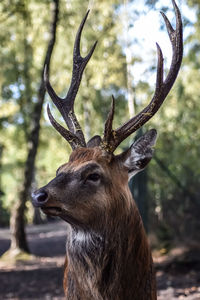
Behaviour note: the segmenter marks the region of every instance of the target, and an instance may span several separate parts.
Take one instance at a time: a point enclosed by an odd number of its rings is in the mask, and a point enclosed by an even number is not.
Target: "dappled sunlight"
[[[157,278],[158,300],[186,299],[191,300],[200,299],[200,245],[199,236],[200,220],[199,216],[200,200],[200,162],[199,158],[200,138],[200,1],[185,0],[177,1],[183,20],[184,56],[180,71],[174,85],[158,113],[146,124],[120,144],[118,139],[123,130],[128,133],[133,132],[128,119],[148,105],[155,91],[156,77],[157,81],[156,97],[161,98],[166,92],[166,87],[162,80],[162,56],[160,51],[160,71],[156,74],[157,60],[156,41],[162,49],[164,60],[164,81],[170,68],[172,49],[165,25],[160,10],[164,12],[175,29],[174,9],[171,0],[148,0],[120,1],[116,0],[66,1],[53,0],[45,1],[30,0],[26,1],[0,1],[1,24],[0,37],[1,44],[0,61],[0,196],[0,299],[64,299],[62,283],[66,250],[66,223],[48,217],[32,206],[31,193],[39,188],[48,184],[56,175],[56,170],[70,159],[71,148],[63,137],[67,139],[73,147],[78,145],[81,125],[87,143],[93,135],[104,136],[103,142],[98,138],[87,147],[98,145],[106,152],[120,154],[150,129],[155,128],[158,133],[157,145],[152,144],[142,151],[144,158],[138,164],[146,163],[146,152],[153,157],[147,168],[130,180],[129,186],[140,212],[152,249]],[[43,75],[45,69],[45,81],[47,87],[48,71],[50,81],[58,96],[64,98],[67,94],[71,84],[73,59],[73,44],[79,24],[88,9],[91,9],[81,37],[80,51],[83,58],[77,52],[75,56],[74,68],[81,68],[72,81],[77,90],[69,95],[69,102],[77,92],[75,105],[70,107],[69,113],[63,113],[65,122],[51,100],[52,89],[49,96],[46,92]],[[52,128],[47,111],[48,103],[54,117],[65,129],[61,129],[62,137]],[[96,48],[82,76],[83,61],[95,42],[98,41]],[[140,122],[152,114],[155,103],[146,111],[141,113],[140,121],[136,120],[134,125],[139,129]],[[115,115],[113,121],[114,103],[110,112],[111,102],[115,97]],[[134,162],[137,166],[138,153],[136,148]],[[169,25],[172,37],[170,42],[174,43],[174,33]],[[98,191],[99,199],[103,200],[103,193]],[[181,47],[176,43],[173,47],[179,51]],[[172,62],[177,67],[181,59]],[[74,119],[74,111],[80,125]],[[71,127],[69,136],[66,127]],[[107,128],[103,129],[107,118]],[[86,145],[84,140],[79,146]],[[58,99],[57,106],[62,107]],[[79,88],[79,80],[83,77]],[[58,192],[62,193],[62,186]]]

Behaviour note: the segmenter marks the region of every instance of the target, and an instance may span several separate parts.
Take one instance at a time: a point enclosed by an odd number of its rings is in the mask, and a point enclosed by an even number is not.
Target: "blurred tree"
[[[4,192],[2,188],[2,159],[3,155],[4,145],[0,143],[0,226],[4,226],[7,225],[6,222],[6,218],[8,217],[8,213],[3,206],[3,204],[2,197],[3,199]]]
[[[151,171],[151,195],[155,194],[154,209],[153,215],[157,215],[160,225],[166,224],[171,231],[172,236],[178,240],[193,239],[197,238],[200,224],[197,214],[200,205],[199,194],[199,172],[200,168],[197,151],[200,145],[198,136],[200,135],[198,122],[200,116],[199,101],[200,95],[198,86],[199,86],[200,71],[199,64],[199,39],[200,35],[199,26],[200,15],[196,5],[196,20],[190,21],[185,18],[183,19],[189,33],[185,38],[185,56],[183,62],[182,68],[175,86],[168,100],[168,105],[165,110],[161,110],[161,115],[156,117],[154,124],[159,124],[159,133],[158,146],[156,149],[156,160],[157,166],[153,161]]]
[[[27,138],[28,146],[28,153],[25,165],[24,174],[24,180],[21,191],[19,192],[19,196],[14,207],[12,211],[11,222],[11,232],[12,236],[11,243],[11,251],[17,249],[21,251],[29,252],[28,245],[26,239],[24,219],[24,214],[26,205],[26,201],[28,200],[31,184],[33,179],[34,171],[34,167],[37,150],[39,141],[40,121],[44,99],[45,93],[45,89],[43,79],[44,68],[45,64],[49,65],[52,53],[56,38],[56,30],[58,18],[59,8],[59,0],[53,0],[53,13],[50,32],[50,37],[47,49],[45,56],[43,67],[41,71],[41,82],[38,90],[37,99],[36,103],[33,106],[33,112],[31,117],[29,121],[31,124],[31,129],[29,134]],[[25,62],[26,79],[27,95],[27,99],[31,99],[32,95],[28,93],[30,89],[28,88],[31,84],[30,78],[28,74],[29,69]],[[25,40],[27,37],[27,33],[25,33]],[[30,16],[26,16],[29,20]]]
[[[134,200],[135,200],[142,218],[143,222],[146,232],[148,232],[148,208],[149,204],[148,193],[148,182],[147,169],[144,169],[144,170],[135,175],[130,181],[129,184]],[[144,134],[143,129],[144,128],[140,128],[137,132],[135,139],[136,140]]]
[[[5,160],[6,162],[4,171],[7,177],[13,176],[16,186],[15,191],[19,196],[14,207],[11,222],[12,237],[11,249],[19,248],[25,251],[29,251],[28,246],[26,242],[24,228],[24,213],[29,193],[34,171],[34,161],[37,150],[39,127],[39,122],[41,114],[41,109],[44,98],[44,89],[42,80],[37,95],[38,76],[41,63],[40,59],[44,45],[44,41],[40,42],[38,34],[39,31],[44,34],[44,25],[41,26],[41,19],[36,23],[35,16],[41,11],[46,22],[48,18],[48,10],[43,4],[43,10],[34,0],[30,2],[23,1],[17,2],[7,20],[7,13],[8,9],[7,4],[0,6],[4,14],[4,19],[8,24],[8,32],[2,30],[1,37],[4,42],[4,51],[0,57],[3,67],[0,77],[0,82],[2,86],[2,91],[3,101],[2,105],[4,114],[3,130],[9,138],[6,142],[9,151]],[[97,32],[100,36],[101,41],[104,34],[108,34],[101,51],[97,52],[92,64],[92,68],[88,69],[83,80],[84,91],[79,97],[88,103],[88,128],[91,128],[92,133],[102,127],[101,122],[93,122],[89,115],[93,108],[92,101],[88,101],[89,98],[97,98],[96,102],[100,112],[94,114],[105,119],[107,112],[104,104],[108,101],[108,96],[103,91],[109,88],[115,82],[121,82],[125,84],[123,68],[125,66],[124,61],[124,57],[121,52],[121,48],[117,42],[117,34],[118,26],[113,22],[115,11],[112,6],[115,1],[105,2],[100,5],[101,11],[97,7],[93,9],[94,15],[99,17],[88,22],[87,28],[84,32],[83,40],[84,46],[82,50],[83,56],[86,51],[87,41],[91,44],[94,39],[94,34],[93,27],[96,26]],[[58,70],[57,64],[63,65],[63,56],[67,64],[67,69],[71,70],[72,43],[73,45],[75,31],[74,24],[80,23],[80,16],[73,12],[82,9],[84,4],[80,1],[69,5],[68,9],[66,12],[65,2],[62,3],[61,23],[60,27],[61,38],[58,42],[58,53],[55,57],[56,74]],[[45,168],[51,166],[50,162],[53,158],[54,152],[50,156],[50,161],[48,161],[46,154],[49,143],[47,135],[42,133],[41,145],[44,151],[44,144],[47,149],[44,153],[45,159]],[[66,25],[72,33],[68,39],[69,47],[61,47],[64,40],[63,36]],[[77,107],[78,113],[82,115],[82,113],[86,108],[83,102],[79,101]],[[103,62],[104,77],[102,72],[97,73],[96,70],[102,67],[99,62],[102,56],[107,59]],[[41,121],[45,131],[50,133],[45,119]],[[62,82],[58,82],[58,89],[65,91],[67,86],[62,86]],[[15,176],[11,170],[15,170],[16,174],[19,172],[20,167],[20,176]],[[4,184],[9,188],[10,182],[4,180]],[[119,99],[120,105],[124,105],[122,96]],[[42,166],[43,162],[38,158],[38,166]],[[114,65],[113,62],[118,56],[118,64]],[[26,143],[28,156],[26,157],[25,147]],[[96,88],[92,91],[91,87],[96,84]],[[114,70],[110,75],[109,68]],[[9,193],[4,199],[11,197]],[[48,1],[47,6],[51,3],[53,1]],[[44,182],[45,178],[42,174],[42,179]],[[52,143],[59,137],[56,136]],[[117,93],[121,94],[119,88]],[[103,13],[103,18],[99,15]],[[111,62],[108,64],[107,58]],[[24,177],[24,182],[20,179]],[[15,43],[11,42],[14,38]],[[68,79],[71,76],[69,72]],[[9,113],[9,107],[12,108]],[[56,157],[58,152],[56,148]],[[114,85],[112,90],[115,91]],[[38,179],[37,173],[35,178]],[[83,117],[81,120],[83,124]]]
[[[50,36],[47,29],[49,22],[49,12],[53,4],[52,0],[42,2],[35,0],[14,0],[11,7],[10,2],[4,1],[0,3],[0,12],[2,16],[0,24],[0,40],[2,47],[0,54],[0,82],[2,93],[2,97],[0,105],[0,141],[4,146],[1,180],[3,193],[2,197],[3,207],[9,209],[13,207],[13,203],[23,197],[21,204],[26,202],[32,175],[28,176],[24,172],[35,172],[35,179],[36,185],[42,186],[53,176],[56,169],[60,164],[66,161],[70,150],[67,144],[51,127],[45,113],[41,114],[38,102],[38,92],[41,81],[41,66],[43,62],[43,53]],[[187,0],[188,4],[193,7],[196,17],[194,21],[184,18],[184,22],[189,30],[185,39],[185,55],[183,67],[175,86],[167,100],[167,103],[144,130],[150,126],[158,129],[159,135],[156,151],[156,156],[161,164],[152,161],[148,170],[148,184],[150,200],[149,208],[154,226],[167,223],[169,231],[174,236],[183,236],[186,232],[197,231],[197,204],[199,197],[199,162],[198,158],[199,138],[199,56],[200,21],[199,2]],[[82,79],[82,83],[77,98],[75,109],[81,124],[87,134],[87,140],[91,135],[103,133],[103,124],[110,106],[110,98],[113,93],[117,99],[114,126],[118,126],[127,120],[129,112],[127,102],[127,88],[134,94],[131,98],[142,99],[136,106],[137,111],[148,102],[152,94],[153,86],[143,78],[138,84],[130,67],[128,70],[131,77],[127,86],[127,61],[125,46],[125,41],[121,41],[125,34],[122,24],[122,5],[120,1],[106,0],[99,1],[95,0],[90,3],[91,12],[83,32],[81,50],[84,56],[97,38],[98,45]],[[77,28],[88,7],[88,1],[60,1],[60,18],[56,46],[51,64],[51,82],[58,94],[64,96],[67,90],[71,76],[73,42]],[[38,130],[37,123],[41,116],[41,132],[36,164],[34,168],[34,149],[37,144],[32,139],[34,130]],[[127,1],[128,12],[132,18],[136,6],[133,1]],[[139,60],[143,61],[143,57],[137,57],[128,61],[129,67]],[[148,5],[167,5],[162,1],[148,1]],[[145,73],[150,74],[155,71],[155,60]],[[185,191],[172,179],[173,175],[180,182]],[[137,40],[131,37],[130,43],[137,46]],[[30,222],[32,217],[29,209],[26,216]],[[53,113],[60,122],[60,116],[55,109]],[[129,146],[128,139],[121,147]],[[132,20],[127,26],[134,26]],[[29,152],[30,158],[26,159]]]

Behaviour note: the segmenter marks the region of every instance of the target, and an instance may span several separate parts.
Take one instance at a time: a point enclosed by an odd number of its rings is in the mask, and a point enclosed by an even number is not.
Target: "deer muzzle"
[[[32,202],[35,207],[43,207],[46,203],[48,200],[48,193],[44,190],[40,190],[42,189],[38,190],[32,193],[31,198],[32,196]]]
[[[40,189],[32,193],[32,196],[31,194],[33,206],[37,207],[42,209],[42,210],[45,214],[54,216],[58,216],[60,215],[62,211],[61,207],[59,207],[58,203],[54,201],[53,202],[51,198],[50,200],[50,196],[48,192],[48,191],[43,188]]]

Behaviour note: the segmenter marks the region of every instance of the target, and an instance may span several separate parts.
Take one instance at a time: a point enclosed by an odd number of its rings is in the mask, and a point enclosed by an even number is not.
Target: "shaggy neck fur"
[[[118,300],[156,300],[156,294],[155,277],[153,269],[151,253],[147,241],[140,215],[129,192],[129,208],[125,214],[116,215],[117,211],[122,212],[123,210],[116,209],[112,216],[109,220],[102,222],[103,228],[98,232],[93,232],[89,230],[80,230],[69,226],[69,230],[67,244],[67,251],[64,280],[64,288],[66,293],[67,299],[75,300],[109,300],[113,299]],[[123,203],[122,198],[119,202]]]

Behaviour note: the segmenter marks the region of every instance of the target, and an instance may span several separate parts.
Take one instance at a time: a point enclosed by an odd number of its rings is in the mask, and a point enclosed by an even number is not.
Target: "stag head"
[[[172,0],[176,17],[176,29],[173,28],[165,14],[161,12],[165,23],[172,46],[173,51],[171,65],[166,78],[164,78],[163,71],[163,55],[158,43],[157,47],[158,60],[157,65],[157,74],[155,91],[151,101],[144,109],[135,116],[116,129],[112,126],[114,114],[115,100],[113,96],[110,112],[106,121],[103,138],[96,136],[86,143],[83,132],[74,112],[74,101],[79,88],[83,72],[96,47],[96,41],[86,57],[82,57],[80,51],[80,43],[82,31],[88,15],[89,10],[80,25],[76,36],[73,54],[73,67],[71,83],[66,97],[63,99],[58,96],[53,89],[49,81],[48,66],[45,67],[44,78],[46,89],[52,100],[60,112],[68,128],[67,130],[57,122],[52,115],[49,106],[47,109],[49,118],[51,123],[55,128],[67,141],[71,146],[73,151],[67,164],[65,164],[58,169],[56,178],[51,181],[48,185],[35,192],[33,196],[33,203],[37,206],[42,207],[45,213],[57,215],[71,223],[86,224],[94,224],[94,218],[103,214],[106,203],[106,197],[115,198],[114,205],[128,187],[128,179],[144,168],[152,158],[153,149],[156,139],[156,130],[152,129],[141,137],[126,151],[120,155],[115,156],[113,153],[122,141],[146,123],[159,109],[168,94],[174,83],[181,65],[183,49],[182,34],[182,24],[180,12],[174,0]],[[118,191],[118,196],[113,196],[114,191]],[[93,206],[88,205],[92,200]]]

